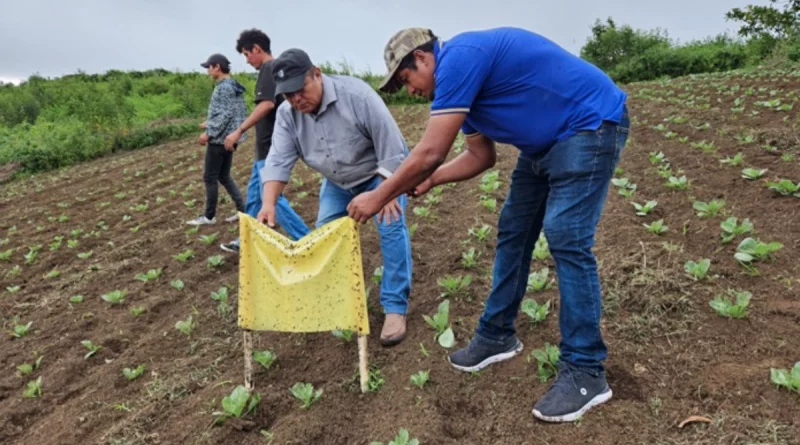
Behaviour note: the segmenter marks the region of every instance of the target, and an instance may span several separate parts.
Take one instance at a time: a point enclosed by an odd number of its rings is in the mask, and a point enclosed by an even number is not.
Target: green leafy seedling
[[[464,276],[455,276],[447,275],[444,277],[437,280],[437,284],[445,290],[440,294],[440,298],[452,297],[464,294],[468,291],[468,288],[472,281],[472,276],[468,274]]]
[[[742,235],[746,233],[752,233],[754,228],[752,223],[747,217],[739,224],[737,217],[728,217],[725,221],[721,222],[720,226],[722,230],[721,234],[722,242],[724,243],[728,243],[733,240],[736,236]]]
[[[145,283],[156,280],[162,275],[162,267],[157,269],[151,269],[144,273],[140,273],[135,276],[135,279],[141,281]]]
[[[749,305],[752,297],[751,293],[747,291],[729,291],[729,294],[732,294],[733,300],[717,295],[709,304],[718,314],[730,318],[739,319],[747,317]]]
[[[687,261],[684,266],[685,271],[696,280],[701,280],[706,277],[710,267],[710,259],[703,259],[698,262],[691,260]]]
[[[134,380],[143,374],[145,370],[144,364],[139,364],[135,369],[128,368],[124,368],[122,372],[125,378],[129,381]]]
[[[410,382],[421,389],[424,389],[425,384],[429,381],[429,370],[422,370],[410,376]]]
[[[191,336],[190,335],[196,325],[191,315],[185,320],[181,320],[175,323],[175,328],[187,336]]]
[[[783,179],[777,182],[772,182],[768,181],[766,184],[768,188],[775,191],[780,194],[784,196],[792,195],[800,199],[800,182],[794,184],[791,180]]]
[[[179,254],[174,255],[173,258],[181,262],[186,262],[190,259],[194,257],[195,255],[194,251],[192,249],[188,249]]]
[[[229,396],[225,396],[221,403],[223,411],[216,411],[212,414],[218,417],[214,422],[219,424],[224,422],[228,418],[232,417],[236,418],[240,418],[245,415],[254,411],[261,399],[260,393],[250,394],[243,385],[237,385]]]
[[[750,180],[754,180],[759,178],[763,176],[767,169],[762,169],[746,168],[742,170],[742,178]]]
[[[290,389],[291,394],[296,398],[302,402],[301,409],[307,409],[321,397],[323,393],[322,389],[315,390],[311,383],[303,383],[297,382]]]
[[[29,381],[26,389],[23,394],[25,398],[34,398],[41,397],[42,392],[41,388],[42,384],[42,376],[40,376],[34,381]]]
[[[28,334],[32,325],[32,322],[28,322],[27,324],[23,325],[18,324],[14,324],[13,330],[11,331],[11,335],[16,338],[22,338]]]
[[[120,304],[124,302],[127,291],[125,290],[115,290],[111,292],[103,295],[101,297],[103,300],[112,304]]]
[[[215,255],[208,258],[207,263],[210,268],[214,268],[219,267],[223,265],[225,261],[223,256],[221,255]]]
[[[668,226],[665,224],[663,219],[658,219],[660,220],[655,221],[650,224],[642,224],[650,232],[657,235],[660,235],[668,231]]]
[[[537,371],[541,382],[543,383],[556,375],[558,371],[557,364],[560,357],[560,352],[558,347],[546,343],[544,349],[537,349],[533,350],[530,357],[536,358],[537,364]]]
[[[553,279],[548,279],[549,274],[549,270],[548,266],[533,272],[529,274],[526,289],[527,292],[540,292],[552,288],[554,281]]]
[[[401,428],[395,438],[386,445],[419,445],[419,440],[410,438],[410,434],[408,430],[404,428]],[[385,445],[381,442],[373,441],[369,445]]]
[[[550,300],[543,304],[540,304],[532,299],[525,299],[521,305],[520,310],[530,318],[532,324],[536,325],[544,321],[549,313],[550,307]]]
[[[253,360],[262,365],[265,369],[269,369],[277,358],[277,355],[273,351],[269,350],[257,351],[257,350],[252,352]]]
[[[335,330],[331,332],[334,336],[345,341],[349,343],[352,340],[354,333],[352,330]]]
[[[757,261],[765,259],[772,256],[772,254],[782,249],[783,244],[778,242],[772,242],[766,243],[750,237],[748,237],[741,241],[737,248],[737,252],[734,254],[734,258],[741,263],[748,264]]]
[[[89,358],[102,348],[102,346],[96,345],[93,344],[92,341],[88,340],[84,340],[80,343],[89,351],[84,355],[84,360],[88,359]]]
[[[778,386],[794,392],[800,395],[800,361],[796,362],[791,370],[783,369],[770,368],[771,381]]]
[[[444,300],[439,304],[437,313],[433,316],[423,315],[424,320],[432,327],[435,329],[436,333],[435,337],[441,346],[445,348],[450,348],[455,344],[454,334],[451,327],[449,327],[449,300]]]
[[[693,208],[697,211],[697,215],[701,218],[705,218],[712,217],[716,216],[725,205],[725,200],[713,200],[707,203],[700,201],[695,201],[693,204]]]
[[[637,216],[645,216],[649,214],[657,205],[657,201],[653,200],[645,201],[645,204],[640,204],[632,202],[631,204],[635,207]]]

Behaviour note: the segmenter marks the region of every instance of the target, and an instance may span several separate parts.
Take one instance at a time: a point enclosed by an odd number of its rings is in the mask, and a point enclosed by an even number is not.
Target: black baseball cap
[[[210,55],[206,62],[200,64],[202,67],[207,68],[212,65],[218,65],[227,67],[231,66],[229,60],[222,54],[217,53]]]
[[[306,72],[314,66],[307,53],[300,49],[293,48],[285,51],[274,61],[272,69],[273,78],[276,84],[275,95],[296,92],[303,88]]]

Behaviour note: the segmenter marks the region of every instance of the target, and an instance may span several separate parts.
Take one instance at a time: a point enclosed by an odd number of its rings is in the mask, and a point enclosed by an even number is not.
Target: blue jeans
[[[407,202],[407,195],[402,195],[397,198],[402,210],[400,220],[378,222],[378,215],[374,217],[379,232],[382,257],[384,270],[381,285],[380,301],[385,313],[397,313],[406,315],[408,306],[408,299],[411,289],[412,262],[410,236],[407,228],[405,215]],[[383,180],[379,175],[374,178],[351,189],[344,189],[324,178],[321,188],[319,210],[316,227],[320,227],[338,218],[347,216],[347,206],[356,195],[377,188]]]
[[[281,193],[276,203],[276,223],[280,226],[284,228],[290,238],[295,241],[310,233],[310,230],[300,217],[289,204],[288,200]],[[260,178],[260,170],[265,165],[265,160],[256,160],[253,165],[250,179],[247,190],[247,199],[245,205],[245,213],[255,218],[262,206],[262,192],[263,190]],[[236,244],[239,240],[237,237]]]
[[[533,155],[521,153],[511,179],[511,186],[498,223],[498,235],[492,287],[477,329],[478,341],[501,342],[516,334],[514,323],[526,289],[533,249],[543,228],[555,263],[560,297],[559,325],[561,334],[561,360],[579,368],[602,370],[608,352],[600,331],[602,297],[595,256],[592,251],[596,227],[601,216],[611,179],[628,137],[630,125],[626,106],[621,123],[604,122],[598,130],[581,132],[555,145],[545,152]]]

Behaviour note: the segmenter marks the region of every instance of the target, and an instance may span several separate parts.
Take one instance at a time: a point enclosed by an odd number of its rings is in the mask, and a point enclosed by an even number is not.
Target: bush
[[[611,17],[604,23],[597,19],[592,27],[592,34],[581,49],[580,56],[606,72],[615,81],[625,83],[650,80],[664,76],[673,77],[700,73],[719,72],[755,66],[768,60],[787,61],[800,61],[800,32],[791,31],[799,28],[796,10],[800,10],[800,0],[794,0],[791,8],[787,6],[783,13],[771,7],[747,7],[746,12],[734,10],[726,17],[746,22],[736,38],[723,34],[712,38],[680,44],[672,41],[665,32],[658,29],[650,31],[634,29],[627,25],[618,26]],[[781,19],[776,22],[769,17]]]
[[[199,132],[197,125],[205,117],[214,82],[204,73],[176,73],[163,70],[153,70],[141,72],[127,72],[113,70],[103,74],[88,74],[80,72],[54,79],[47,79],[35,74],[20,86],[0,85],[0,165],[13,162],[20,164],[20,173],[32,173],[60,168],[120,150],[129,150],[147,146]],[[250,110],[254,107],[253,101],[257,72],[236,73],[233,77],[246,87],[245,100]],[[424,99],[411,97],[404,91],[390,95],[379,93],[387,103],[426,103]],[[344,63],[337,69],[325,63],[324,72],[357,75]],[[369,73],[357,74],[376,89],[382,77]]]
[[[115,151],[136,149],[179,138],[194,133],[200,133],[196,122],[179,124],[169,124],[150,128],[146,128],[135,130],[129,133],[120,134],[115,137],[113,144],[113,150]]]
[[[737,42],[728,41],[726,37],[718,37],[712,41],[702,42],[695,42],[684,46],[674,47],[659,45],[650,48],[640,55],[634,56],[607,72],[615,81],[626,83],[637,81],[650,80],[664,76],[675,77],[689,74],[727,71],[741,68],[747,65],[748,53],[744,44]]]
[[[0,153],[0,164],[11,162],[19,163],[23,172],[34,172],[45,171],[59,168],[107,154],[111,152],[111,148],[106,138],[103,134],[91,131],[85,123],[73,118],[56,123],[48,122],[35,125],[25,124],[15,127],[13,131],[5,137],[5,142]]]

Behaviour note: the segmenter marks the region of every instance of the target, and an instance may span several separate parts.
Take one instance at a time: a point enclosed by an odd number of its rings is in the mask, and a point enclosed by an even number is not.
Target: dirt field
[[[517,330],[526,347],[523,355],[473,375],[452,371],[423,316],[435,314],[443,290],[436,282],[445,276],[472,275],[468,290],[451,298],[450,319],[459,348],[469,341],[489,288],[498,218],[517,150],[500,147],[498,191],[481,191],[481,177],[443,189],[440,202],[431,204],[428,217],[411,209],[428,205],[424,200],[412,201],[408,211],[413,233],[414,279],[408,337],[402,345],[384,350],[377,341],[382,321],[376,286],[370,293],[372,335],[368,343],[377,392],[358,392],[356,344],[325,334],[257,333],[255,347],[277,353],[273,367],[256,372],[256,390],[263,396],[254,413],[218,426],[213,423],[222,400],[243,380],[242,341],[236,322],[237,259],[217,247],[236,236],[237,224],[220,222],[193,233],[185,221],[201,214],[204,203],[202,176],[203,148],[189,140],[117,155],[58,172],[0,185],[0,254],[11,251],[0,263],[0,311],[4,332],[0,354],[0,444],[365,444],[391,441],[402,427],[423,444],[800,444],[800,396],[770,382],[770,368],[789,368],[800,359],[800,199],[768,189],[766,181],[800,180],[800,73],[758,72],[749,74],[708,76],[628,86],[633,129],[617,176],[637,185],[630,199],[612,185],[596,244],[605,299],[604,336],[609,346],[608,377],[615,398],[574,424],[552,425],[536,421],[529,411],[551,382],[541,383],[532,350],[558,344],[558,286],[525,297],[553,305],[547,318],[536,326],[521,312]],[[286,193],[309,225],[315,221],[319,183],[311,170],[300,164]],[[732,289],[753,294],[746,319],[721,317],[708,302]],[[748,236],[783,247],[748,270],[733,259],[740,242]],[[419,138],[426,119],[426,107],[400,107],[392,109],[411,145]],[[361,229],[366,281],[381,262],[375,227],[370,223]],[[325,393],[305,411],[288,389],[297,382],[310,382]],[[244,191],[252,162],[252,137],[235,155],[236,181]],[[720,223],[731,216],[752,221],[753,231],[722,243]],[[692,202],[725,199],[717,215],[699,218]],[[697,280],[685,272],[685,262],[711,259],[707,277]],[[222,310],[210,294],[227,286],[230,310]],[[411,374],[430,369],[430,381],[421,389],[410,383]],[[653,200],[658,204],[647,216],[637,216],[632,204]],[[127,292],[123,302],[114,306],[100,297],[116,290]],[[669,175],[689,180],[686,190],[666,188]],[[174,326],[191,315],[196,325],[188,337]],[[476,266],[465,268],[461,256],[472,247],[478,253]],[[28,383],[42,377],[39,397],[24,397]],[[661,219],[669,229],[659,236],[642,226]],[[492,229],[483,242],[468,232],[486,223]],[[161,267],[163,273],[152,282],[139,281],[136,276]],[[122,371],[142,364],[145,373],[129,382]],[[767,169],[760,179],[743,179],[743,168]],[[552,258],[534,261],[532,272],[548,267],[554,279]],[[712,422],[677,425],[691,415],[707,416]],[[219,220],[234,213],[228,200],[219,204]],[[481,194],[497,199],[495,212],[481,204]],[[719,162],[740,152],[744,157],[739,166]],[[39,366],[23,377],[17,367],[35,363],[40,356]],[[88,358],[83,339],[101,348]],[[212,268],[207,259],[220,254],[225,263]],[[183,263],[174,257],[189,249],[195,254]],[[28,332],[18,337],[9,334],[31,322]],[[181,279],[182,291],[169,284]]]

